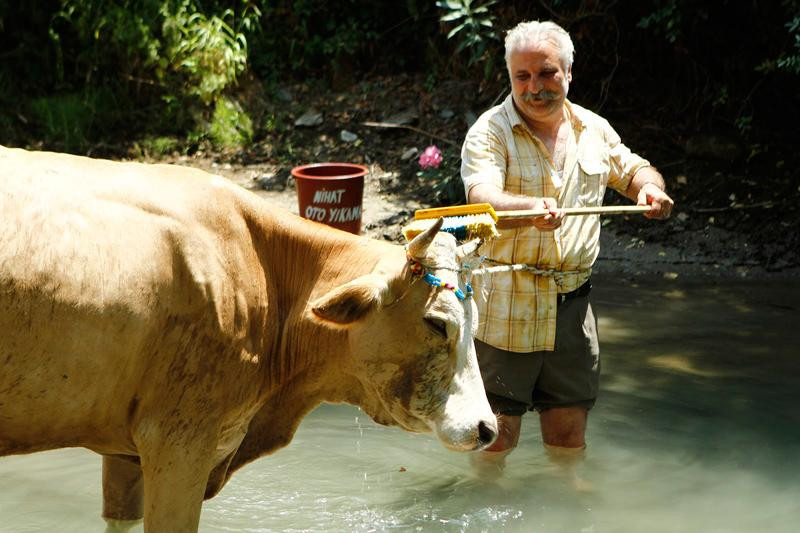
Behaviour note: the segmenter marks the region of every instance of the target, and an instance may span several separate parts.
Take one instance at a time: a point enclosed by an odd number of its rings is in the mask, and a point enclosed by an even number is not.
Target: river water
[[[304,420],[291,446],[242,469],[218,496],[204,504],[200,531],[375,531],[644,532],[800,532],[800,393],[800,285],[669,281],[627,281],[599,279],[592,297],[599,315],[604,371],[600,399],[590,415],[587,456],[572,477],[550,462],[542,447],[536,414],[525,416],[520,447],[510,456],[503,476],[489,483],[476,475],[467,456],[447,451],[429,435],[415,435],[377,426],[355,407],[324,404]],[[101,518],[100,457],[82,449],[71,449],[0,459],[0,532],[102,532],[105,526]],[[578,489],[573,476],[583,480]]]

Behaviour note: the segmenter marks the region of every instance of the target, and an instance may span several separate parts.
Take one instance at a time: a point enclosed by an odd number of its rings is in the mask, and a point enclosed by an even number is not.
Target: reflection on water
[[[604,371],[601,398],[590,416],[587,457],[579,473],[593,485],[592,492],[576,492],[542,450],[535,414],[526,416],[520,446],[509,458],[504,477],[487,485],[473,475],[466,456],[444,450],[431,436],[408,434],[374,425],[364,414],[349,406],[322,406],[305,419],[292,445],[239,471],[221,493],[204,505],[200,531],[382,531],[395,529],[424,531],[661,532],[788,532],[800,529],[800,418],[796,383],[800,374],[800,286],[696,285],[665,281],[631,284],[599,279],[593,300],[599,312]],[[62,450],[0,460],[0,532],[49,531],[102,532],[99,457],[85,450]]]

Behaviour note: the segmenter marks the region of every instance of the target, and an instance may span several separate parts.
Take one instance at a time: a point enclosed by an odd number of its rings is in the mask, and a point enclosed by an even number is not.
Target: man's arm
[[[551,231],[560,226],[563,219],[563,212],[557,209],[557,201],[553,198],[541,198],[515,195],[505,192],[493,185],[486,183],[478,183],[469,190],[468,203],[490,203],[496,211],[505,210],[521,210],[546,208],[550,210],[549,214],[539,217],[504,220],[498,221],[497,225],[498,229],[508,229],[532,225],[542,231]]]
[[[649,218],[664,219],[669,217],[673,208],[674,201],[665,193],[665,184],[662,176],[654,167],[649,166],[641,168],[635,173],[624,194],[628,198],[634,201],[639,205],[649,205],[652,209],[644,215]]]

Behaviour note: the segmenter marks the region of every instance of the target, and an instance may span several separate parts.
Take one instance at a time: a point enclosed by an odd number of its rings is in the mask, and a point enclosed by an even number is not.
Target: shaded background
[[[794,205],[800,194],[797,145],[800,114],[800,3],[796,0],[666,0],[618,1],[564,0],[514,1],[459,0],[379,2],[360,0],[250,0],[225,2],[206,0],[60,0],[20,2],[0,0],[0,144],[104,156],[142,159],[209,154],[222,163],[271,164],[279,176],[295,164],[327,160],[376,162],[400,175],[393,187],[412,190],[436,205],[464,201],[458,180],[458,147],[472,119],[508,93],[501,37],[520,20],[553,19],[571,32],[577,50],[570,99],[607,117],[629,146],[660,168],[679,207],[680,219],[655,227],[637,219],[624,225],[631,236],[695,247],[704,243],[676,241],[672,234],[695,230],[714,241],[716,228],[745,236],[754,250],[752,260],[774,271],[798,266],[800,218]],[[406,148],[434,143],[447,148],[444,168],[423,180],[401,155]],[[424,134],[367,130],[364,121],[384,121],[399,113]],[[296,120],[312,109],[324,113],[325,121],[313,129],[296,127]],[[361,137],[356,143],[338,142],[343,128]]]
[[[574,99],[613,117],[639,115],[643,125],[668,130],[667,141],[681,143],[697,131],[712,131],[745,145],[779,143],[789,134],[796,138],[800,90],[800,10],[796,1],[738,1],[650,0],[635,2],[554,0],[481,2],[409,0],[402,2],[296,0],[259,1],[131,0],[116,2],[85,0],[0,2],[2,73],[0,84],[5,142],[40,138],[53,144],[81,145],[47,121],[47,110],[64,115],[62,124],[90,143],[114,132],[114,140],[128,140],[144,133],[196,129],[197,114],[208,114],[220,98],[236,91],[249,76],[261,81],[261,97],[270,98],[282,82],[313,79],[320,90],[346,88],[365,76],[417,72],[425,74],[430,87],[451,78],[477,80],[482,88],[474,97],[492,97],[505,86],[501,36],[520,20],[553,19],[572,33],[576,48]],[[70,114],[68,103],[89,113],[79,125]],[[257,123],[255,136],[268,133]]]

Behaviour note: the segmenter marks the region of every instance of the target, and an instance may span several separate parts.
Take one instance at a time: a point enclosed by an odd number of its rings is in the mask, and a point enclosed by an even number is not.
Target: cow
[[[479,375],[472,335],[477,315],[460,262],[470,252],[435,225],[405,247],[350,234],[296,217],[221,177],[188,167],[115,161],[0,147],[0,456],[67,447],[85,447],[103,456],[103,517],[110,522],[143,519],[146,532],[196,531],[203,500],[216,495],[236,469],[289,443],[302,418],[323,401],[358,405],[377,423],[416,432],[433,431],[448,449],[477,451],[493,443],[498,430]]]

